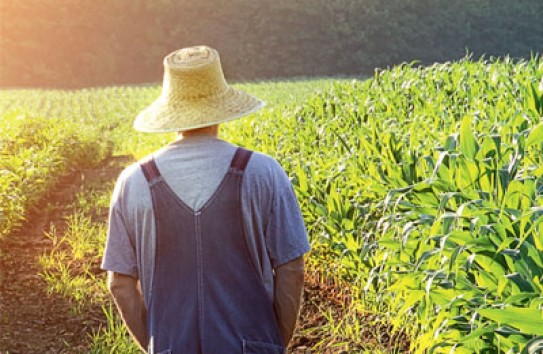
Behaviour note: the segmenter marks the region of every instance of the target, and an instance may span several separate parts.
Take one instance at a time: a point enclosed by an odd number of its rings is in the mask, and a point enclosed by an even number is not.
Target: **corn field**
[[[530,60],[466,60],[423,67],[406,64],[378,72],[367,80],[323,81],[299,84],[264,83],[236,85],[271,102],[264,111],[223,126],[221,138],[275,156],[292,178],[314,249],[310,259],[327,275],[347,282],[353,294],[353,312],[387,308],[378,315],[411,337],[411,352],[456,353],[536,353],[543,345],[543,59],[535,57]],[[161,92],[158,86],[62,91],[14,90],[0,92],[0,189],[0,237],[9,237],[39,196],[43,196],[61,173],[100,161],[110,155],[129,154],[139,159],[172,139],[172,135],[145,135],[131,130],[133,117]],[[344,328],[340,331],[352,342],[361,341],[356,330]],[[309,95],[317,86],[321,91]]]

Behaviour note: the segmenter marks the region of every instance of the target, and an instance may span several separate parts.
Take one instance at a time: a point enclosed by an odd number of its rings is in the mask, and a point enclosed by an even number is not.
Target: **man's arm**
[[[285,346],[287,346],[293,335],[301,304],[304,280],[304,260],[302,256],[275,268],[275,286],[274,307],[278,321]]]
[[[121,274],[109,271],[108,274],[108,288],[112,295],[123,320],[132,336],[144,352],[147,352],[148,336],[146,326],[146,310],[142,295],[138,283],[138,279],[131,276]]]

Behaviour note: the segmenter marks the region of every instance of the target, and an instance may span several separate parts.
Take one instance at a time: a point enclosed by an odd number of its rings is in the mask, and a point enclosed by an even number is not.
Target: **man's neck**
[[[218,138],[219,127],[218,125],[214,125],[212,126],[184,131],[179,132],[177,138],[178,140],[185,139],[193,137],[203,137]]]

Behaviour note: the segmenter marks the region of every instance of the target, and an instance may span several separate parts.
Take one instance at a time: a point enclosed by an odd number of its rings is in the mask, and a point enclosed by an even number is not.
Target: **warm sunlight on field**
[[[519,352],[542,335],[543,277],[543,240],[541,236],[543,129],[543,62],[535,58],[529,61],[463,61],[420,68],[404,65],[380,72],[368,80],[282,82],[241,85],[270,103],[261,113],[226,125],[222,137],[237,144],[275,155],[292,179],[314,249],[310,257],[305,311],[292,346],[320,353],[331,347],[358,352],[398,352],[435,350],[441,352]],[[46,291],[68,300],[74,312],[103,326],[92,328],[91,352],[100,353],[121,347],[123,352],[135,352],[106,298],[103,275],[96,269],[104,239],[109,195],[116,173],[110,173],[167,143],[173,135],[146,135],[132,131],[132,117],[158,95],[158,86],[65,91],[1,90],[2,174],[2,233],[8,251],[16,245],[17,229],[25,217],[47,224],[46,234],[54,247],[43,249],[36,270],[45,279]],[[57,197],[68,206],[61,210],[54,204]],[[3,259],[2,269],[12,263]],[[103,306],[106,316],[95,310]]]

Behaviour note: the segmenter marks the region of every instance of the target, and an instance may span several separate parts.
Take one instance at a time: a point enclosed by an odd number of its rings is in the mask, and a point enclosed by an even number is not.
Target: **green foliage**
[[[538,60],[516,63],[506,60],[491,62],[465,60],[458,63],[437,64],[427,68],[414,68],[408,65],[377,73],[372,80],[337,85],[330,92],[315,96],[293,110],[280,111],[256,125],[244,136],[235,135],[243,128],[233,125],[231,138],[277,156],[292,176],[313,241],[327,245],[344,266],[340,273],[361,289],[377,295],[379,301],[388,303],[398,329],[414,322],[413,350],[441,352],[518,352],[543,329],[541,318],[543,299],[543,254],[541,234],[541,176],[542,136],[539,110],[530,108],[535,96],[533,86],[540,83],[542,63]],[[495,309],[503,309],[503,316],[495,316]],[[518,314],[513,320],[506,313]]]
[[[541,145],[530,149],[524,142],[527,131],[513,120],[494,127],[503,134],[499,139],[494,135],[482,133],[476,139],[469,129],[461,130],[460,136],[453,136],[448,139],[462,142],[462,133],[471,144],[451,144],[452,148],[445,148],[431,160],[436,169],[426,179],[403,190],[390,200],[390,206],[385,206],[391,213],[383,219],[394,218],[395,226],[383,231],[383,240],[401,242],[401,247],[391,247],[385,244],[381,252],[388,252],[387,263],[379,265],[387,271],[386,285],[393,283],[389,288],[416,299],[406,304],[402,296],[395,299],[401,315],[411,312],[420,322],[422,331],[427,333],[418,339],[419,348],[427,348],[436,345],[443,349],[465,347],[469,351],[486,349],[495,352],[519,351],[521,345],[542,332],[543,324],[541,309],[543,302],[543,251],[540,224],[543,199],[538,189],[540,174],[531,172],[540,165]],[[420,306],[415,312],[412,307],[416,302]],[[522,130],[508,129],[515,125]],[[474,154],[476,145],[482,147]],[[496,326],[500,323],[509,329]]]
[[[109,302],[109,306],[104,306],[103,310],[107,320],[107,324],[105,328],[101,328],[94,332],[92,336],[92,342],[89,354],[111,354],[115,353],[132,354],[136,354],[141,353],[141,351],[130,337],[126,327],[118,316],[116,316],[113,304]]]
[[[529,104],[541,95],[532,88],[541,81],[543,64],[538,59],[517,63],[506,60],[489,62],[465,60],[457,63],[437,64],[427,68],[415,68],[408,65],[377,73],[372,80],[339,84],[328,92],[310,98],[304,105],[262,114],[270,115],[266,120],[257,115],[247,122],[229,124],[228,137],[240,143],[276,155],[292,176],[313,242],[326,245],[341,265],[340,273],[356,287],[377,296],[378,301],[388,303],[397,329],[410,327],[416,332],[411,349],[420,352],[519,352],[542,331],[543,281],[543,244],[541,223],[543,138],[538,105]],[[245,124],[252,128],[245,132]]]
[[[46,194],[58,178],[66,173],[71,169],[82,168],[93,164],[101,160],[107,153],[107,147],[102,144],[96,130],[90,126],[86,127],[73,122],[60,119],[35,117],[15,111],[11,113],[3,114],[0,121],[0,237],[6,235],[21,223],[29,209]]]

